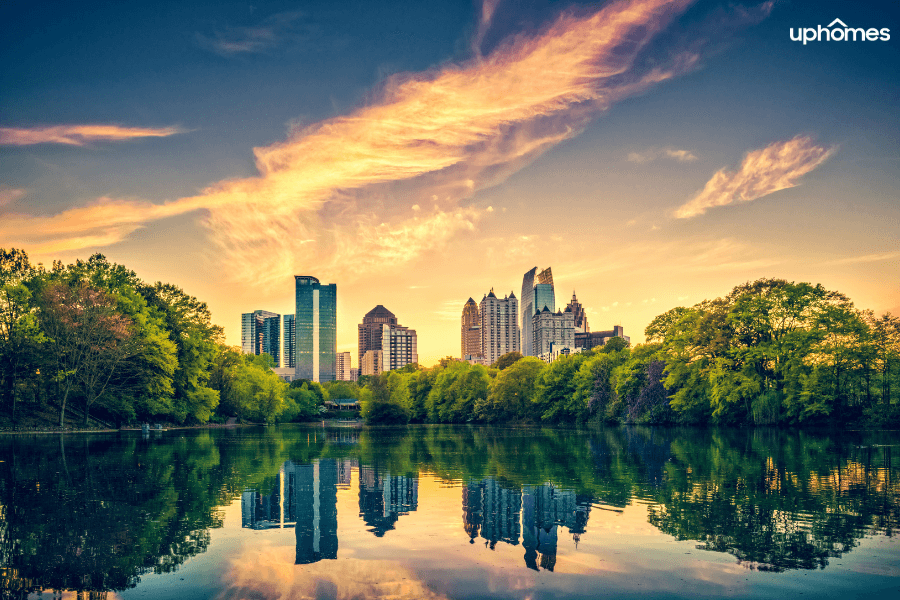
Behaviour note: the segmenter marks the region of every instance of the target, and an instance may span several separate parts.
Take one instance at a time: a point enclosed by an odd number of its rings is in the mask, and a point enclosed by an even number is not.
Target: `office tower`
[[[281,315],[272,312],[261,310],[257,310],[251,313],[242,313],[242,353],[258,355],[265,353],[273,358],[275,367],[279,367],[281,358],[280,343]]]
[[[577,300],[575,292],[573,291],[572,299],[566,308],[572,311],[574,319],[574,325],[576,333],[588,333],[590,330],[585,312],[581,303]]]
[[[344,381],[351,381],[351,352],[342,352],[336,354],[335,380]]]
[[[475,301],[470,297],[464,306],[461,321],[461,358],[466,359],[467,357],[478,358],[482,356],[481,341],[481,321],[479,308]]]
[[[521,296],[521,308],[522,312],[521,317],[522,326],[521,339],[521,353],[525,356],[532,356],[531,347],[533,335],[531,329],[531,318],[534,313],[534,300],[533,296],[535,275],[538,267],[535,267],[524,274]]]
[[[296,357],[295,338],[296,332],[295,319],[295,315],[283,315],[283,359],[282,366],[286,368],[295,368],[296,364]]]
[[[363,358],[367,350],[382,350],[383,344],[383,330],[382,325],[397,325],[398,323],[396,316],[382,305],[378,305],[364,316],[362,323],[358,325],[358,358],[361,371],[361,374],[367,374],[362,372]]]
[[[566,348],[574,352],[575,344],[574,314],[569,306],[565,312],[559,311],[553,313],[546,307],[532,317],[532,327],[533,335],[532,348],[535,356],[541,357],[555,350]]]
[[[401,368],[409,363],[418,363],[417,346],[417,335],[415,330],[399,325],[396,316],[383,306],[379,304],[365,315],[362,323],[358,325],[358,332],[360,375],[377,375],[382,372]]]
[[[297,275],[295,279],[296,291],[295,336],[295,378],[302,378],[318,382],[333,381],[335,377],[336,347],[336,284],[321,284],[316,277]]]
[[[495,295],[492,288],[488,295],[483,298],[480,304],[480,311],[482,323],[481,332],[481,344],[483,356],[487,364],[493,364],[501,356],[512,351],[518,351],[520,347],[518,320],[518,300],[512,292],[501,300]]]
[[[546,307],[552,312],[556,311],[554,287],[551,268],[549,267],[538,273],[536,267],[525,273],[523,280],[521,317],[522,321],[522,330],[521,351],[524,356],[536,356],[537,354],[532,347],[533,340],[532,317]]]

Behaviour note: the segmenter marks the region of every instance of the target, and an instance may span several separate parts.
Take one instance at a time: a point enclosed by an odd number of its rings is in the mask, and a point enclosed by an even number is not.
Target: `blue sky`
[[[24,247],[35,260],[71,259],[101,252],[147,279],[171,281],[208,302],[231,343],[239,343],[238,315],[256,309],[290,312],[292,273],[313,274],[339,288],[339,350],[355,350],[355,325],[372,306],[382,303],[418,332],[422,363],[459,352],[458,320],[466,298],[521,289],[521,275],[533,266],[552,266],[560,299],[576,290],[595,330],[621,323],[636,341],[652,316],[678,305],[723,295],[738,283],[764,276],[818,282],[848,294],[860,308],[899,312],[900,134],[899,9],[890,3],[744,3],[635,0],[621,3],[491,2],[51,3],[6,2],[0,9],[0,247]],[[889,42],[791,42],[789,28],[826,26],[837,17],[850,27],[891,29]]]

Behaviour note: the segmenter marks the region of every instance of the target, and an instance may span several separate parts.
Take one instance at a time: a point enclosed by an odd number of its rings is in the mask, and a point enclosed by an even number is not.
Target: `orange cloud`
[[[693,0],[620,0],[586,16],[565,12],[540,34],[510,38],[488,56],[418,74],[393,76],[368,104],[348,114],[293,131],[285,141],[254,150],[259,176],[218,182],[197,196],[159,205],[127,201],[116,202],[117,215],[109,215],[110,200],[21,226],[16,235],[29,241],[55,234],[60,247],[124,239],[131,231],[152,220],[200,209],[207,211],[204,222],[229,273],[241,281],[278,280],[300,271],[314,271],[325,278],[349,277],[367,263],[382,268],[405,264],[426,252],[439,248],[455,235],[472,230],[484,211],[460,205],[477,191],[499,183],[550,148],[578,134],[590,120],[616,103],[695,67],[696,53],[673,53],[670,58],[647,67],[639,58],[649,42]],[[494,3],[487,2],[482,21],[489,24]],[[431,212],[406,207],[433,206]]]
[[[731,173],[722,168],[707,183],[703,190],[675,211],[676,218],[688,218],[703,214],[710,208],[740,202],[749,202],[780,190],[796,186],[800,178],[820,165],[836,151],[836,147],[828,148],[816,145],[810,137],[798,136],[790,140],[772,143],[765,148],[748,153],[737,171]]]
[[[46,143],[51,143],[81,146],[94,141],[118,141],[146,137],[166,137],[186,131],[179,127],[152,128],[124,127],[116,125],[60,125],[54,126],[31,128],[0,128],[0,145],[22,146]]]

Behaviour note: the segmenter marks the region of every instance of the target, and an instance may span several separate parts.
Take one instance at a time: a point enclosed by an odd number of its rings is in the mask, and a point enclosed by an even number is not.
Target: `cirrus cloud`
[[[577,135],[591,120],[615,104],[696,67],[699,56],[693,39],[688,52],[678,47],[650,49],[650,44],[693,0],[618,0],[588,15],[565,12],[539,34],[512,37],[485,56],[415,74],[391,76],[367,104],[349,113],[295,130],[282,142],[254,149],[258,176],[217,182],[197,195],[158,205],[146,202],[106,200],[39,220],[31,227],[23,216],[16,227],[0,227],[0,233],[74,249],[79,240],[113,242],[154,220],[201,210],[217,254],[235,278],[249,283],[276,280],[305,269],[329,277],[352,277],[362,265],[399,266],[441,247],[454,236],[472,230],[487,211],[462,204],[478,191],[501,182],[552,147]],[[772,7],[768,3],[757,8],[761,19]],[[433,206],[431,210],[409,210],[409,206]],[[490,22],[489,3],[482,21]]]
[[[718,171],[695,197],[677,209],[674,215],[678,218],[688,218],[704,214],[709,208],[741,202],[749,202],[780,190],[795,187],[802,176],[818,167],[838,149],[834,146],[830,147],[818,146],[809,136],[798,136],[789,140],[775,142],[766,147],[747,153],[738,171],[730,172],[723,168]]]
[[[50,143],[79,146],[83,146],[91,142],[106,141],[121,141],[138,138],[151,137],[165,137],[185,132],[186,130],[176,126],[160,128],[132,127],[104,124],[94,124],[92,125],[62,125],[28,128],[0,128],[0,145],[21,146]]]

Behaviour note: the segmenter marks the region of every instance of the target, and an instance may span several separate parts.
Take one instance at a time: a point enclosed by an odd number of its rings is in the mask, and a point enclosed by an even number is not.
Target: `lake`
[[[900,546],[895,537],[900,519],[900,432],[800,432],[682,428],[546,428],[419,426],[394,429],[330,428],[319,425],[100,434],[10,436],[0,437],[0,584],[3,598],[71,597],[121,599],[454,598],[671,598],[900,597]]]

